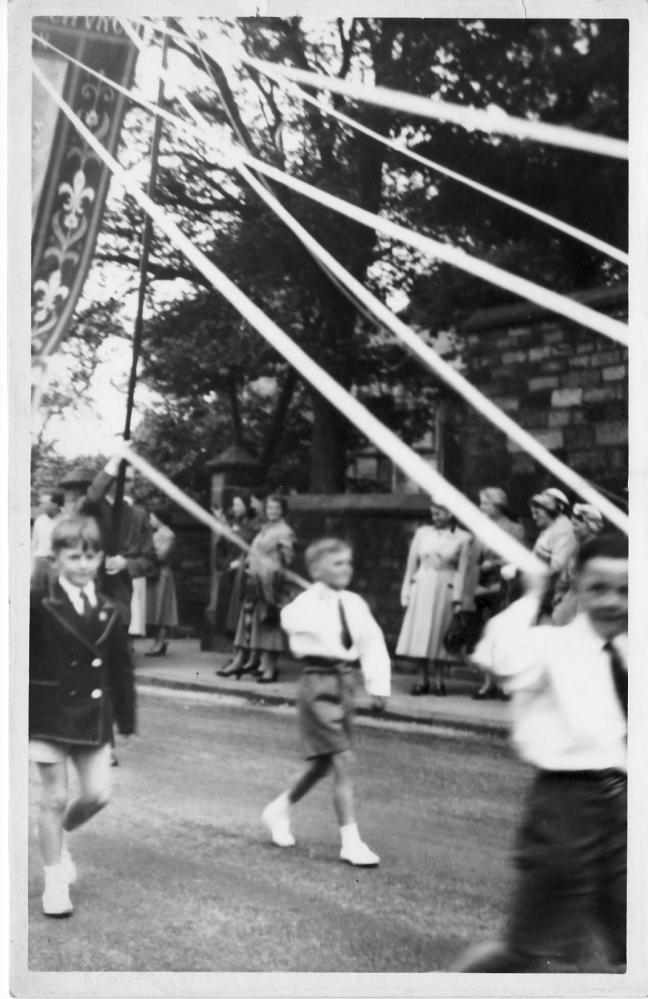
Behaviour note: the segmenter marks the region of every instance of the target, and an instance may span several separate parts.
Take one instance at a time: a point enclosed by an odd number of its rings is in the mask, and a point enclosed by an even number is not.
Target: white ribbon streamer
[[[470,256],[462,250],[421,235],[327,194],[312,186],[289,176],[233,147],[227,150],[219,148],[223,139],[206,123],[203,128],[195,128],[143,98],[133,94],[88,67],[84,67],[93,75],[105,81],[154,113],[175,124],[193,136],[214,143],[218,149],[223,169],[237,169],[244,162],[303,194],[382,232],[388,228],[390,237],[414,246],[427,254],[440,258],[489,282],[506,289],[550,311],[557,312],[628,347],[627,326],[571,299]],[[201,117],[178,89],[176,80],[167,72],[165,79],[176,90],[178,97],[194,120],[200,121]],[[120,22],[141,52],[145,47],[141,40],[124,20]],[[68,57],[73,62],[81,66],[74,58]]]
[[[584,479],[562,462],[530,434],[522,428],[427,345],[359,282],[301,226],[276,198],[263,187],[242,164],[238,164],[238,171],[246,181],[289,227],[316,258],[358,298],[373,314],[431,370],[445,381],[479,412],[543,465],[566,485],[587,501],[596,505],[604,516],[626,533],[628,529],[628,517]],[[181,91],[178,99],[200,126],[196,131],[174,115],[163,115],[201,138],[214,139],[210,126]],[[133,32],[133,41],[141,49],[145,48],[139,37]],[[159,112],[158,106],[145,101],[152,113]],[[124,23],[125,29],[130,36],[132,30]],[[159,75],[166,76],[160,67]]]
[[[306,92],[302,88],[283,79],[280,74],[266,70],[265,74],[285,88],[287,92],[316,107],[323,113],[336,119],[391,149],[426,167],[436,171],[462,184],[550,226],[624,264],[629,265],[629,255],[611,244],[536,208],[478,182],[420,154],[379,133],[332,107],[324,104],[319,100]]]
[[[626,141],[577,130],[567,126],[558,126],[510,116],[501,109],[489,111],[450,103],[379,86],[370,86],[249,57],[241,53],[239,60],[263,73],[278,73],[288,79],[303,85],[324,89],[351,98],[412,115],[453,123],[470,130],[475,129],[494,134],[511,136],[621,159],[629,159],[629,146]]]
[[[624,346],[628,347],[628,329],[626,325],[577,302],[486,262],[473,257],[461,249],[420,234],[390,221],[297,179],[251,156],[243,154],[242,158],[247,165],[276,181],[335,211],[392,239],[409,245],[427,255],[440,259],[532,302],[549,311],[555,312],[605,335]]]
[[[243,63],[256,69],[265,75],[279,74],[285,78],[300,84],[326,90],[348,97],[415,116],[450,122],[470,130],[477,129],[494,134],[506,135],[622,159],[629,159],[629,145],[626,141],[579,130],[566,126],[551,125],[525,118],[510,116],[502,109],[485,110],[451,103],[380,86],[358,83],[254,58],[229,41],[222,40],[218,45],[202,46],[221,65]],[[186,37],[171,29],[154,24],[155,30],[187,43]],[[134,17],[133,22],[151,25],[151,21]]]
[[[546,574],[546,568],[536,557],[489,519],[462,494],[376,418],[301,349],[198,249],[120,166],[51,85],[37,66],[33,64],[32,71],[43,87],[119,181],[176,246],[190,261],[265,339],[320,393],[400,468],[411,479],[448,509],[487,546],[523,571],[536,576]]]
[[[125,443],[117,449],[117,454],[136,468],[148,481],[196,519],[206,525],[213,532],[220,536],[224,537],[245,553],[249,553],[251,546],[246,542],[227,525],[209,513],[194,500],[177,487],[170,479],[153,466],[130,446]],[[311,584],[309,582],[290,570],[283,568],[284,576],[306,590]]]

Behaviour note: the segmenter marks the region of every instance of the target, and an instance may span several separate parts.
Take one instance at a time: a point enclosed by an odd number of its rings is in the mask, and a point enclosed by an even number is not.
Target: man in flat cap
[[[95,474],[88,466],[77,465],[57,484],[63,495],[62,514],[66,516],[78,514],[81,503],[85,497],[86,492],[94,478]]]

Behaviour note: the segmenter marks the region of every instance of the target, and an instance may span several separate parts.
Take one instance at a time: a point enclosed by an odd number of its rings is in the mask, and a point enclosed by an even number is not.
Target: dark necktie
[[[607,642],[604,647],[605,651],[608,653],[613,681],[618,698],[626,717],[628,713],[628,675],[627,671],[624,667],[621,657],[612,642]]]
[[[82,615],[85,620],[89,620],[92,614],[92,606],[86,592],[82,590],[81,593],[82,611]]]
[[[351,648],[353,641],[349,628],[343,605],[341,596],[338,601],[339,614],[341,627],[341,634],[342,644],[345,649]]]

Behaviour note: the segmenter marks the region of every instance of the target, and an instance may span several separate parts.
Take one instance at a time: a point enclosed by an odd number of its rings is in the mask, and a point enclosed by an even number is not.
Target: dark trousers
[[[586,937],[593,923],[598,925],[607,943],[611,962],[620,966],[626,962],[627,800],[625,776],[617,771],[587,771],[583,772],[540,772],[529,790],[525,818],[519,831],[515,860],[518,875],[505,940],[502,947],[478,958],[461,970],[503,972],[533,971],[544,972],[564,970],[576,963]]]

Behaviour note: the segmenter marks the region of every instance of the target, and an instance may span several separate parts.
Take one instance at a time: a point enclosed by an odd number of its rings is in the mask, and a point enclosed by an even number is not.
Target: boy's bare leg
[[[331,766],[332,758],[329,754],[323,756],[315,757],[308,769],[302,775],[288,792],[288,800],[290,804],[296,803],[318,782],[327,774]]]
[[[333,801],[339,825],[342,827],[355,822],[352,781],[351,777],[352,773],[353,755],[349,749],[332,755],[332,765],[334,773]]]
[[[376,867],[381,860],[361,839],[355,818],[352,778],[353,755],[351,750],[345,750],[332,756],[332,763],[334,771],[334,804],[340,828],[341,846],[340,859],[355,866]]]
[[[111,761],[111,746],[107,744],[99,748],[75,753],[73,759],[80,779],[80,796],[68,808],[65,814],[63,826],[66,831],[72,831],[84,823],[102,809],[108,803],[112,788]]]
[[[67,803],[68,787],[67,762],[58,763],[39,763],[38,767],[41,781],[41,795],[38,822],[38,838],[44,865],[49,867],[60,863],[63,840],[63,823]]]

